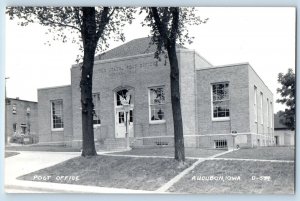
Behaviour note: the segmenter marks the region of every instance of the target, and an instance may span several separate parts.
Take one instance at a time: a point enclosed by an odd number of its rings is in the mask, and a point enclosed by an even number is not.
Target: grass
[[[16,152],[5,152],[5,158],[11,157],[17,155],[21,153]]]
[[[295,150],[294,148],[290,147],[258,147],[260,148],[246,149],[242,149],[220,156],[220,158],[235,158],[254,159],[259,159],[278,160],[294,160]]]
[[[5,147],[6,150],[17,151],[38,151],[55,152],[80,152],[80,149],[78,148],[67,147],[63,146],[51,145],[33,145],[27,146],[29,145],[26,145],[22,146],[11,146]]]
[[[51,176],[47,182],[62,183],[86,185],[95,186],[108,187],[123,188],[139,190],[156,190],[161,186],[192,164],[196,160],[187,160],[187,164],[185,167],[179,168],[177,162],[173,159],[145,158],[140,158],[112,156],[105,156],[102,155],[89,158],[77,157],[51,167],[44,169],[20,177],[17,179],[29,180],[33,181],[36,176]],[[79,181],[69,181],[71,180],[58,181],[56,176],[78,176]]]
[[[294,194],[294,163],[278,163],[264,162],[242,161],[205,161],[197,166],[193,171],[183,177],[182,179],[169,189],[170,192],[185,193],[217,194],[290,194]],[[196,179],[200,176],[223,176],[224,180],[214,180],[210,181]],[[270,181],[264,180],[252,180],[252,176],[260,177],[261,176],[270,176]],[[232,176],[231,178],[240,176],[240,181],[227,180],[227,176]]]
[[[119,152],[113,153],[111,154],[124,155],[130,155],[149,156],[163,156],[174,157],[174,148],[172,147],[163,147],[159,148],[141,148],[133,149],[129,151]],[[209,157],[216,154],[223,152],[225,151],[223,150],[208,149],[192,148],[185,148],[185,156],[188,157],[196,157],[200,158]]]

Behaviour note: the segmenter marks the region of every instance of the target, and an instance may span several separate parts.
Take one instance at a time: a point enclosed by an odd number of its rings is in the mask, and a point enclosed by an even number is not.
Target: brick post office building
[[[181,47],[177,47],[177,54],[179,62],[181,102],[185,147],[221,148],[235,146],[266,146],[273,144],[273,96],[271,92],[248,63],[219,66],[213,66],[195,51]],[[129,132],[131,147],[168,146],[172,146],[174,139],[171,101],[170,92],[170,67],[167,61],[154,59],[155,45],[149,45],[150,38],[142,38],[133,40],[96,57],[94,66],[93,85],[93,101],[95,106],[94,127],[96,145],[105,148],[113,148],[125,146],[125,115],[123,103],[125,99],[130,103],[129,122]],[[80,147],[82,142],[80,87],[80,64],[71,67],[71,85],[39,89],[38,94],[39,131],[40,143],[51,143],[64,144],[68,146]],[[231,133],[237,133],[236,137]]]

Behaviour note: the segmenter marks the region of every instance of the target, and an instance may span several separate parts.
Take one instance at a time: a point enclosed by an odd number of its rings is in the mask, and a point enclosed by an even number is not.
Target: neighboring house
[[[178,46],[177,53],[180,71],[180,93],[185,146],[190,147],[223,148],[239,145],[248,147],[273,145],[273,95],[268,88],[248,63],[236,64],[221,66],[213,66],[195,51]],[[129,103],[129,133],[131,146],[141,147],[145,146],[173,146],[174,138],[170,88],[170,67],[167,60],[157,61],[154,57],[155,46],[149,44],[150,38],[143,38],[133,40],[96,57],[93,76],[93,96],[95,108],[94,124],[95,140],[100,146],[109,148],[114,147],[121,147],[125,145],[125,113],[123,105],[126,99]],[[74,64],[71,69],[71,85],[38,89],[39,137],[40,143],[51,144],[62,144],[75,147],[80,147],[82,142],[81,106],[80,95],[80,79],[81,73],[80,64]],[[237,133],[237,137],[233,137],[232,133]]]
[[[23,135],[37,135],[38,131],[38,113],[37,108],[38,110],[37,102],[29,101],[25,100],[21,100],[18,98],[6,98],[6,129],[7,141],[10,142],[12,137],[18,135],[18,136]]]
[[[283,117],[280,117],[279,112],[275,114],[274,115],[274,137],[275,145],[278,146],[295,146],[295,131],[290,130],[287,126],[281,123],[280,120]]]

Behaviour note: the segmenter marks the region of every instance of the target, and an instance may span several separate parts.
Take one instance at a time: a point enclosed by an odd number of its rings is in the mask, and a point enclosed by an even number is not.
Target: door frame
[[[116,125],[117,127],[117,122],[118,116],[117,116],[121,108],[120,106],[117,106],[117,92],[121,90],[128,89],[126,90],[131,91],[131,95],[132,100],[130,106],[131,106],[130,110],[132,110],[133,118],[132,131],[133,129],[133,136],[130,137],[134,137],[134,118],[135,114],[134,116],[135,111],[134,113],[135,94],[134,96],[135,92],[135,91],[133,87],[127,85],[123,86],[120,86],[116,88],[113,90],[113,94],[114,98],[113,97],[114,105],[114,138],[117,138],[117,130]],[[129,122],[130,114],[129,112],[128,118],[129,116],[128,120]],[[124,117],[125,120],[125,115]],[[125,114],[125,110],[124,113]]]

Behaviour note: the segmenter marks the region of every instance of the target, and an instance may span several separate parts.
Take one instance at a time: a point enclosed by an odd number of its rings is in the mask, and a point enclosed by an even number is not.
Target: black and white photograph
[[[5,12],[5,132],[4,187],[6,193],[74,193],[125,194],[186,194],[295,195],[295,176],[296,50],[296,7],[114,7],[97,5],[93,7],[51,7],[7,6]]]

